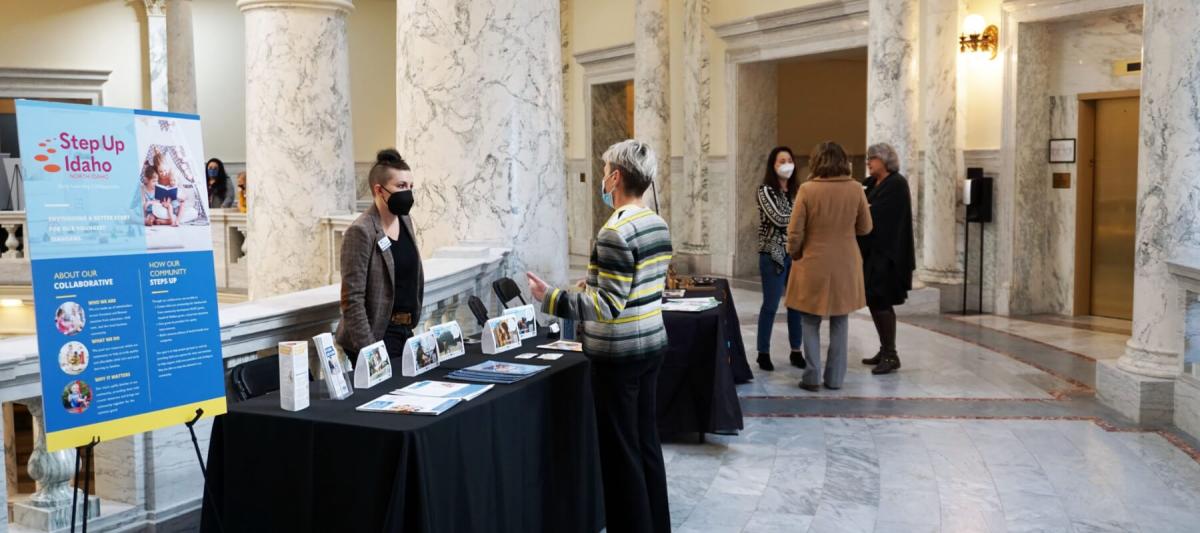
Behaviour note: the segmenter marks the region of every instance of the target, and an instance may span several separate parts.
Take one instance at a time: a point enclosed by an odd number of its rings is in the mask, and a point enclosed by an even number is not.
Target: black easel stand
[[[964,225],[964,271],[962,308],[961,315],[968,315],[968,307],[967,294],[969,274],[970,238],[970,231],[971,221],[966,221]],[[980,253],[978,270],[979,276],[979,308],[978,313],[983,314],[983,280],[984,234],[985,224],[982,222],[978,222],[979,228]]]
[[[76,518],[78,507],[79,483],[81,475],[80,468],[82,459],[84,470],[83,474],[84,510],[82,522],[82,532],[86,533],[88,524],[90,505],[89,507],[90,480],[94,462],[94,448],[100,441],[99,437],[94,437],[88,445],[77,447],[77,453],[75,469],[73,496],[72,500],[71,531],[75,531]]]
[[[194,426],[202,416],[203,412],[203,408],[197,408],[194,418],[185,424],[189,431],[192,440],[204,481],[203,497],[207,502],[212,510],[218,531],[223,532],[223,524],[216,506],[216,501],[211,497],[207,480],[207,473],[201,449],[194,428]]]

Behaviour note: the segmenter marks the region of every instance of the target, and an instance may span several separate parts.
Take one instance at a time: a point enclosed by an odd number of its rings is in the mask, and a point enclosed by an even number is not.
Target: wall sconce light
[[[963,23],[963,34],[959,36],[960,53],[990,53],[990,59],[995,59],[998,53],[998,39],[999,35],[998,28],[994,25],[987,25],[985,19],[976,13],[966,17]]]

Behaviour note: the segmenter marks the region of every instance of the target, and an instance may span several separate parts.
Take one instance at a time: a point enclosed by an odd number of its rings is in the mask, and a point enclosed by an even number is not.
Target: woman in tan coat
[[[872,231],[870,210],[861,184],[850,177],[851,164],[843,148],[835,142],[824,142],[815,147],[810,157],[810,178],[797,192],[787,235],[787,251],[794,261],[787,289],[786,306],[802,313],[804,353],[808,363],[799,387],[814,392],[819,390],[821,365],[819,327],[823,317],[830,318],[830,344],[824,372],[824,386],[830,389],[840,389],[846,371],[847,357],[848,313],[866,306],[861,257],[855,237]]]

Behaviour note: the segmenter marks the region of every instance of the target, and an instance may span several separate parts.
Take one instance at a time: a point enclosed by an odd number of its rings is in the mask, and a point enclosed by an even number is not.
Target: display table
[[[659,376],[657,396],[659,430],[664,435],[696,433],[702,438],[704,433],[735,434],[743,427],[742,414],[734,383],[747,381],[752,377],[746,358],[736,311],[727,280],[717,279],[712,287],[687,291],[686,298],[713,296],[722,302],[717,308],[698,313],[682,312],[663,312],[669,345]]]
[[[557,361],[519,360],[515,362],[548,365],[552,368],[516,384],[502,385],[437,417],[357,412],[355,407],[419,379],[443,379],[447,372],[490,359],[507,361],[545,341],[527,340],[522,348],[494,356],[481,356],[478,345],[468,345],[468,353],[416,378],[399,377],[399,358],[393,360],[394,378],[341,401],[314,400],[308,409],[294,413],[281,410],[277,393],[230,405],[228,413],[214,421],[209,453],[208,486],[213,501],[205,503],[202,531],[218,531],[212,513],[214,501],[227,533],[238,531],[429,531],[599,531],[603,526],[603,504],[589,364],[581,354],[569,353]]]

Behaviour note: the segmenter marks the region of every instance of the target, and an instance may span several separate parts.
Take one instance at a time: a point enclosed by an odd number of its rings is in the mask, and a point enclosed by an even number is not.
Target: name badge
[[[391,246],[390,240],[387,236],[383,236],[377,243],[381,251],[385,252],[389,250]]]

